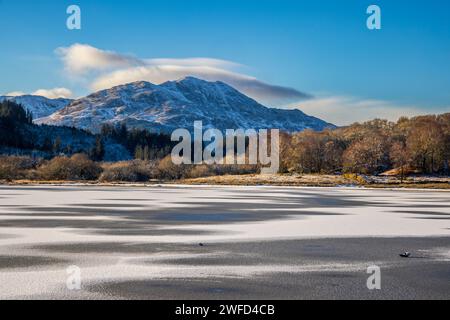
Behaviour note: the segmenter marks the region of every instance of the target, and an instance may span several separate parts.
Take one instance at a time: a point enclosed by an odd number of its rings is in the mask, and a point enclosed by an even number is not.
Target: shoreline
[[[450,178],[440,178],[449,180],[447,181],[429,182],[423,181],[400,183],[369,183],[363,184],[340,181],[333,182],[327,181],[321,181],[322,176],[318,175],[313,175],[317,180],[316,182],[294,181],[290,179],[285,180],[281,179],[255,179],[255,177],[264,177],[258,175],[244,176],[217,176],[201,178],[170,181],[156,181],[158,180],[143,182],[112,182],[90,181],[51,181],[29,180],[14,180],[12,181],[0,180],[0,186],[80,186],[93,187],[97,186],[108,187],[155,187],[186,186],[229,187],[282,187],[305,188],[338,188],[361,189],[412,190],[425,190],[450,191]],[[335,177],[340,179],[340,176]]]

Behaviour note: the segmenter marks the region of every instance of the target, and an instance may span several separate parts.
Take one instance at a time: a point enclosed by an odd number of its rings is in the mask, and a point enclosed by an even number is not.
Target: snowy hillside
[[[158,85],[142,81],[119,86],[92,94],[84,98],[74,101],[64,108],[45,118],[38,119],[36,123],[42,123],[61,126],[71,126],[96,132],[106,123],[118,124],[123,123],[130,127],[144,128],[157,132],[170,132],[177,128],[185,128],[192,129],[194,121],[201,120],[205,128],[212,127],[220,129],[256,128],[275,128],[291,132],[307,129],[321,130],[325,128],[334,126],[319,119],[309,116],[298,110],[287,110],[268,108],[241,93],[223,82],[210,82],[191,77],[187,77],[181,80],[168,82]]]
[[[33,114],[33,119],[36,119],[49,116],[50,115],[69,105],[72,100],[68,99],[61,98],[57,99],[49,99],[45,97],[41,96],[27,95],[22,96],[13,97],[9,96],[0,96],[0,102],[7,100],[20,104]]]

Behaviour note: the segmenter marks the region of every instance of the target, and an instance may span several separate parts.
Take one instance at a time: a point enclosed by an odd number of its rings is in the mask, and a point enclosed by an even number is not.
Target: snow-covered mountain
[[[0,96],[0,102],[7,100],[20,104],[25,108],[32,113],[34,119],[46,117],[60,110],[70,104],[73,100],[61,98],[55,99],[50,99],[42,96],[28,95],[24,95],[22,96]]]
[[[193,129],[194,121],[203,121],[204,128],[217,128],[221,130],[229,129],[248,128],[260,129],[265,128],[277,128],[281,130],[292,132],[307,129],[321,130],[325,128],[334,126],[319,119],[309,116],[298,110],[287,110],[268,108],[251,99],[230,86],[222,82],[210,82],[191,77],[187,77],[181,80],[168,82],[158,85],[142,81],[119,86],[94,93],[86,97],[73,101],[66,107],[48,117],[36,120],[40,123],[62,126],[69,126],[98,132],[103,124],[109,123],[113,124],[124,123],[129,127],[145,128],[157,132],[171,132],[177,128]]]

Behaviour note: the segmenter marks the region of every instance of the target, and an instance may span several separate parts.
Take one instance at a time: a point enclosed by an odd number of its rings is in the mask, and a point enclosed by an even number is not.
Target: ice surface
[[[202,253],[194,252],[196,244],[231,243],[293,239],[373,237],[450,237],[450,191],[399,190],[369,190],[353,188],[221,187],[187,187],[183,186],[159,187],[95,187],[73,186],[0,187],[0,257],[9,257],[0,267],[0,298],[56,297],[61,298],[74,298],[73,293],[67,292],[65,285],[67,277],[66,268],[72,264],[82,267],[83,283],[93,285],[106,281],[212,277],[253,277],[277,272],[300,273],[330,270],[346,272],[365,269],[363,263],[334,262],[302,265],[272,263],[261,265],[187,265],[179,266],[169,265],[165,261],[172,258],[226,257],[228,252]],[[443,261],[448,261],[449,251],[446,246],[428,252]],[[30,265],[14,265],[19,257],[31,257]],[[108,298],[98,293],[84,292],[82,298]],[[185,246],[189,249],[166,251],[166,245]],[[49,259],[49,263],[34,262],[32,257]],[[140,251],[124,250],[139,245],[145,246]],[[99,250],[89,250],[89,246],[98,246]]]

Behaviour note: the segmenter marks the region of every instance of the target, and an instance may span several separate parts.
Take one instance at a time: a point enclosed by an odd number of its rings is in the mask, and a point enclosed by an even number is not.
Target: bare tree
[[[393,143],[390,149],[390,158],[392,162],[395,166],[400,168],[400,171],[401,183],[403,183],[405,175],[405,168],[409,163],[410,159],[410,155],[407,148],[405,143],[400,141],[398,141]]]

